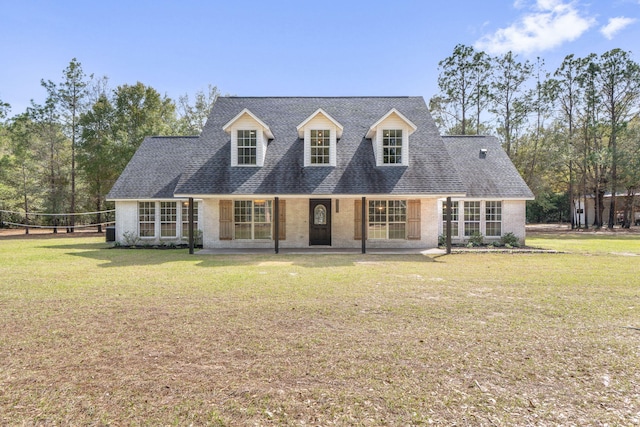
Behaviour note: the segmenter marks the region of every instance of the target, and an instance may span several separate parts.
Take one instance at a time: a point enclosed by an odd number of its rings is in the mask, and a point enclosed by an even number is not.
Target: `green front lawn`
[[[639,237],[598,238],[540,235],[529,237],[527,245],[573,252],[560,254],[467,254],[429,257],[419,256],[332,255],[190,256],[186,250],[146,250],[108,249],[102,237],[0,239],[0,425],[8,425],[382,425],[635,425],[640,423],[640,260]]]

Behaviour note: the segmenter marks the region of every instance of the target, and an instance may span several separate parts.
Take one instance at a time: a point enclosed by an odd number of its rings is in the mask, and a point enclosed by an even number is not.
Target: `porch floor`
[[[345,254],[362,254],[360,248],[342,248],[320,247],[312,248],[279,248],[279,254],[288,255],[322,255]],[[388,248],[367,248],[366,254],[377,255],[443,255],[447,252],[443,249],[435,248],[426,249],[422,248],[400,248],[396,249]],[[274,248],[217,248],[215,249],[202,249],[195,252],[196,255],[228,255],[259,254],[264,255],[275,254]]]

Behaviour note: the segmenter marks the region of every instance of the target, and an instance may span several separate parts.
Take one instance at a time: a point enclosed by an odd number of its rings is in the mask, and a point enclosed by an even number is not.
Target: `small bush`
[[[138,235],[132,232],[126,231],[128,232],[123,233],[123,242],[125,246],[135,246],[139,245],[140,241],[140,239]]]
[[[441,233],[438,237],[438,246],[442,246],[441,247],[446,245],[446,236],[442,234]]]
[[[475,232],[469,237],[468,242],[473,247],[477,246],[481,246],[483,244],[484,240],[484,236],[479,232]]]
[[[515,233],[509,232],[501,236],[500,242],[501,246],[514,247],[518,247],[520,246],[520,242],[518,237],[513,234]]]

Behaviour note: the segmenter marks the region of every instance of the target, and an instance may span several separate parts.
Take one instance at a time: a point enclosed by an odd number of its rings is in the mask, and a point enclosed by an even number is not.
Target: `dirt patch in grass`
[[[38,228],[33,228],[29,229],[29,234],[25,234],[25,229],[9,228],[0,228],[0,239],[43,239],[66,238],[89,237],[105,237],[104,231],[99,234],[95,228],[77,228],[71,233],[66,232],[66,228],[60,227],[57,233],[54,233],[52,229]]]

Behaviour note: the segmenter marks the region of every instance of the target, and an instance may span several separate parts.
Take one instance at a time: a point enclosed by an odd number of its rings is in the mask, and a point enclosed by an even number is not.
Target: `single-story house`
[[[615,220],[616,224],[622,224],[624,220],[625,210],[628,202],[628,198],[631,197],[631,203],[629,211],[627,213],[630,224],[637,226],[640,225],[640,193],[634,193],[630,195],[627,193],[617,193],[615,196],[615,205],[616,209]],[[593,193],[586,196],[575,197],[573,201],[572,213],[574,224],[581,227],[585,226],[585,221],[590,228],[594,223],[596,208],[596,201]],[[603,221],[606,226],[608,221],[612,195],[609,193],[603,195]],[[586,210],[585,207],[585,200],[586,202]]]
[[[145,139],[107,196],[108,200],[116,201],[116,242],[132,236],[150,244],[181,242],[188,237],[189,200],[193,211],[193,222],[205,248],[301,248],[316,246],[338,248],[427,248],[437,246],[439,235],[444,234],[444,204],[447,197],[452,199],[452,221],[453,241],[464,241],[475,232],[482,233],[488,242],[510,232],[525,241],[525,204],[533,195],[495,138],[486,136],[441,137],[422,97],[221,97],[216,100],[201,135],[194,137],[149,137]]]

